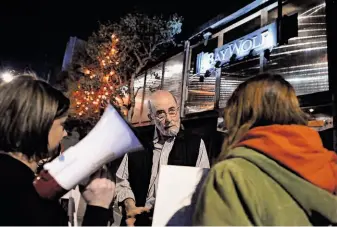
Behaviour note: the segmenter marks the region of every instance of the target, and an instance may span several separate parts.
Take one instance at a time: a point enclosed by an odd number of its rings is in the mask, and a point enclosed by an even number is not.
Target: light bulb
[[[9,72],[4,72],[1,76],[2,80],[7,83],[13,80],[14,78],[14,76]]]

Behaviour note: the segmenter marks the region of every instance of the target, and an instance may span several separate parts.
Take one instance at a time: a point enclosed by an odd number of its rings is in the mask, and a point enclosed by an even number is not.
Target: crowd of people
[[[151,226],[158,185],[160,165],[175,165],[206,168],[211,168],[206,180],[198,193],[192,224],[200,226],[231,226],[242,225],[286,226],[337,225],[337,154],[324,148],[318,132],[308,127],[308,117],[301,109],[294,88],[282,76],[270,74],[261,74],[253,77],[240,84],[229,99],[224,112],[224,124],[226,135],[221,152],[215,164],[211,166],[204,141],[198,134],[184,128],[181,123],[179,106],[175,97],[168,91],[154,91],[149,100],[149,117],[154,123],[152,134],[148,136],[142,151],[125,154],[115,174],[117,178],[109,178],[105,168],[92,175],[87,185],[80,189],[87,206],[82,225],[106,226],[111,216],[111,205],[116,200],[123,211],[122,225],[135,226]],[[57,199],[53,200],[41,198],[34,188],[33,182],[39,171],[39,163],[48,161],[59,154],[59,144],[67,134],[64,128],[70,104],[67,97],[47,83],[31,75],[20,75],[11,81],[0,84],[0,179],[3,185],[0,190],[0,225],[42,225],[47,226],[68,225],[68,216]]]

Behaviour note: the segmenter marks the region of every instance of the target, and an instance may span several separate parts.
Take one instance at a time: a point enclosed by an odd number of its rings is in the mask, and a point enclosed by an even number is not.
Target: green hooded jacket
[[[227,159],[214,166],[210,172],[199,196],[193,220],[193,225],[204,226],[255,226],[259,225],[268,226],[308,226],[317,225],[324,226],[337,224],[337,196],[312,184],[268,157],[251,149],[240,147],[231,151]]]

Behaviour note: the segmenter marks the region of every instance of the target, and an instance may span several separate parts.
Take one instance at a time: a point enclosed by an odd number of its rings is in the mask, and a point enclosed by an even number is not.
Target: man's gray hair
[[[152,112],[152,103],[153,99],[152,101],[152,95],[157,91],[153,92],[153,94],[151,94],[150,98],[148,100],[148,107],[151,114]],[[174,95],[173,94],[171,91],[167,91],[170,95],[171,94],[174,99],[176,104],[178,104],[178,102],[176,96]],[[167,90],[156,90],[159,91],[165,91]]]

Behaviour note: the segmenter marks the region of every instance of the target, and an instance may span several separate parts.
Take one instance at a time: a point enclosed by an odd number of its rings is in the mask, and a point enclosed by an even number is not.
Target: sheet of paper
[[[182,226],[191,225],[192,216],[194,211],[194,206],[196,202],[196,198],[199,188],[207,175],[209,169],[205,169],[194,167],[175,166],[163,165],[160,170],[158,186],[158,190],[156,196],[156,200],[153,221],[152,226]]]

